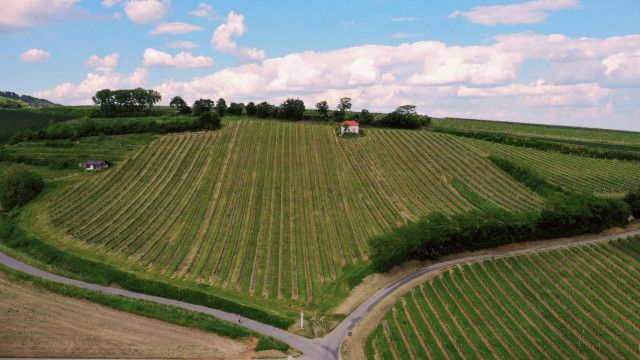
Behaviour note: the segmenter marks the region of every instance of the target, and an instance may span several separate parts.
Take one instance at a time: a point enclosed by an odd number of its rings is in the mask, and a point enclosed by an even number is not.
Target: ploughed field
[[[604,244],[586,245],[470,264],[453,268],[417,287],[405,295],[392,308],[367,339],[365,347],[369,359],[483,358],[521,359],[540,358],[637,358],[640,342],[640,236]]]
[[[543,200],[500,170],[462,138],[425,131],[367,129],[365,137],[345,139],[337,137],[333,127],[321,124],[254,120],[229,123],[220,131],[167,135],[154,141],[120,164],[77,185],[60,190],[48,203],[47,220],[68,238],[93,252],[108,253],[113,260],[140,270],[140,265],[155,275],[228,289],[242,294],[308,302],[319,296],[334,293],[323,290],[338,283],[351,272],[365,267],[368,257],[367,238],[433,211],[452,213],[474,208],[452,185],[453,180],[461,181],[475,192],[510,211],[539,209]]]
[[[116,310],[86,301],[56,294],[4,273],[0,268],[0,357],[119,358],[230,359],[251,359],[254,354],[255,339],[234,340],[210,333]]]

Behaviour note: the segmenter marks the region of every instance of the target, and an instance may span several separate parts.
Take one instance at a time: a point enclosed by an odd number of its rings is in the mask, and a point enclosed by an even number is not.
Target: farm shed
[[[341,134],[350,133],[354,134],[358,134],[359,132],[359,124],[357,121],[351,120],[345,120],[341,125]]]
[[[95,170],[101,170],[107,168],[108,168],[108,164],[106,161],[102,160],[87,160],[81,164],[81,168],[82,167],[86,170],[92,171]]]

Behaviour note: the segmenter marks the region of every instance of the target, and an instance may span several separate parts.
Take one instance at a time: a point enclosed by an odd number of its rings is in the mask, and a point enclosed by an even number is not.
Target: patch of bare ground
[[[83,300],[70,298],[48,292],[27,283],[14,280],[0,272],[0,357],[102,358],[166,358],[189,359],[250,359],[256,355],[254,351],[257,339],[233,340],[214,334],[119,311]],[[268,354],[272,358],[278,357],[282,354]]]
[[[346,338],[341,349],[343,359],[348,360],[362,359],[366,358],[364,347],[365,342],[368,336],[380,322],[391,307],[405,294],[416,286],[429,280],[449,268],[445,268],[437,272],[424,275],[404,285],[377,304],[355,327],[352,332],[352,336]],[[411,261],[394,268],[383,274],[376,273],[368,276],[357,286],[352,289],[349,296],[333,310],[333,313],[346,315],[350,313],[373,294],[377,291],[421,268],[434,263],[433,261],[420,262],[416,261]],[[479,255],[525,249],[537,249],[552,244],[562,244],[582,240],[586,240],[633,231],[640,229],[640,221],[635,221],[625,227],[612,228],[596,234],[587,234],[570,237],[517,243],[479,250],[454,254],[441,258],[438,262]]]

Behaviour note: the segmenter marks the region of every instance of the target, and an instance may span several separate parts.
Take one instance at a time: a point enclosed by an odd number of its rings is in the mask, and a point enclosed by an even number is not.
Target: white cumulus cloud
[[[171,22],[169,23],[162,23],[157,25],[150,33],[151,35],[168,34],[183,34],[193,32],[201,31],[204,29],[201,27],[196,25],[180,22]]]
[[[189,14],[196,17],[205,18],[211,20],[217,19],[220,17],[211,5],[206,3],[199,3],[198,5],[198,9],[195,10],[190,12]]]
[[[167,12],[170,4],[170,0],[129,0],[125,5],[124,9],[126,14],[129,19],[139,24],[143,24],[157,21],[161,19]]]
[[[181,52],[175,55],[174,55],[151,48],[147,48],[144,53],[143,58],[143,66],[163,66],[179,68],[186,68],[209,67],[214,65],[214,62],[212,58],[203,56],[194,56],[189,52]]]
[[[236,42],[233,37],[242,37],[246,31],[246,28],[244,22],[244,16],[231,11],[227,16],[225,23],[218,26],[214,32],[211,41],[212,46],[217,50],[237,57],[240,61],[247,62],[263,60],[266,56],[264,50],[239,46]]]
[[[503,5],[481,6],[474,7],[468,11],[457,10],[448,16],[452,18],[463,16],[471,22],[484,25],[493,26],[500,24],[506,24],[510,25],[517,24],[530,24],[544,22],[548,17],[550,12],[568,9],[580,8],[579,0],[536,0],[527,2]]]
[[[52,55],[48,52],[41,49],[36,48],[32,48],[24,52],[20,55],[20,60],[24,62],[42,62],[50,59]]]
[[[107,73],[112,71],[118,66],[119,58],[119,54],[116,52],[109,55],[104,56],[102,58],[96,55],[92,55],[85,61],[84,66],[88,67],[93,68],[102,72]]]
[[[199,45],[191,41],[173,41],[173,42],[166,43],[168,47],[180,49],[192,49],[197,48],[200,46]]]
[[[12,1],[6,0],[0,2],[2,14],[0,16],[0,34],[41,26],[48,24],[86,16],[87,12],[77,7],[78,0],[57,0],[53,1],[47,0],[20,0]]]

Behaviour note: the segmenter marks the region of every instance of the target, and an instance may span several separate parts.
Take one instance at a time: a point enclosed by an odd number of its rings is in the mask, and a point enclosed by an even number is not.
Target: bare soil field
[[[115,310],[83,300],[69,298],[51,293],[19,280],[15,280],[8,275],[0,272],[0,357],[45,357],[68,358],[170,358],[193,359],[249,359],[254,356],[255,340],[233,340],[209,333]]]

